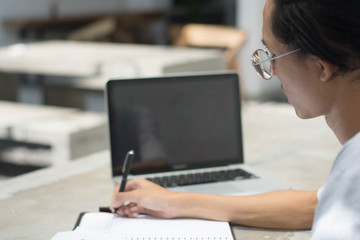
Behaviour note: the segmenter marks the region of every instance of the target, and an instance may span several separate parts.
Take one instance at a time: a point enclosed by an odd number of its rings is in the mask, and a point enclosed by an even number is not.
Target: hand
[[[119,208],[117,213],[124,216],[136,217],[140,214],[145,214],[150,215],[155,217],[168,218],[173,218],[174,216],[170,207],[171,197],[176,193],[166,189],[147,180],[139,178],[137,179],[129,180],[126,184],[124,192],[119,192],[120,184],[115,188],[114,193],[112,198],[111,207],[112,210]]]

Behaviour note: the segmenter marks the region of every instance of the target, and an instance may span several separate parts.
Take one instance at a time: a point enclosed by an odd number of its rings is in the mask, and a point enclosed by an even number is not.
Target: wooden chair
[[[106,17],[98,20],[86,26],[79,29],[77,29],[73,31],[68,35],[68,39],[70,40],[83,41],[96,41],[107,40],[116,30],[117,26],[116,19],[112,17]]]
[[[237,28],[217,25],[195,24],[187,24],[181,28],[178,38],[175,41],[174,46],[179,46],[207,47],[224,49],[224,56],[225,60],[228,65],[229,69],[238,71],[239,70],[237,58],[237,54],[240,49],[243,45],[247,37],[246,33],[242,30]]]
[[[75,30],[70,33],[67,38],[70,40],[85,41],[119,42],[124,43],[144,43],[148,44],[156,42],[156,38],[151,28],[152,24],[164,18],[164,12],[155,12],[153,13],[132,13],[110,16],[101,18],[85,26]]]

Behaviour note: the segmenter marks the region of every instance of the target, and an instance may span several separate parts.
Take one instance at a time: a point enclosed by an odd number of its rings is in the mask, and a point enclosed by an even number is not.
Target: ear
[[[321,72],[320,73],[320,81],[324,82],[327,81],[331,80],[334,75],[338,70],[338,67],[324,60],[320,59],[318,59],[318,66]]]

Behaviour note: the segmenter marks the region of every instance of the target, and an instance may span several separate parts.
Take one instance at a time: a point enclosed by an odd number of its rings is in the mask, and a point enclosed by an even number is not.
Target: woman
[[[313,239],[347,239],[360,236],[360,98],[360,19],[358,13],[360,9],[360,0],[267,0],[263,13],[263,41],[265,49],[256,50],[252,58],[252,63],[259,75],[266,79],[277,76],[289,101],[294,107],[298,116],[304,119],[324,115],[329,126],[344,146],[336,159],[330,176],[324,187],[317,191],[299,191],[293,190],[268,193],[250,196],[223,196],[192,193],[178,193],[167,190],[143,179],[137,179],[127,182],[125,193],[118,193],[118,186],[115,190],[112,201],[112,208],[119,207],[118,214],[134,217],[142,213],[164,218],[188,217],[228,221],[243,225],[267,228],[298,229],[312,229]],[[128,205],[124,206],[124,202],[132,202]]]

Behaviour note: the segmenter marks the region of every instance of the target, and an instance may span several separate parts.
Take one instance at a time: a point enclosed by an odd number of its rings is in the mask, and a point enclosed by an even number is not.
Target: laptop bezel
[[[233,79],[233,83],[235,87],[234,92],[235,96],[238,100],[233,104],[236,104],[238,123],[239,121],[237,133],[240,141],[238,147],[239,156],[235,159],[220,159],[215,161],[207,162],[206,164],[202,163],[198,164],[191,164],[181,169],[177,168],[169,169],[166,171],[169,172],[183,170],[189,170],[223,166],[237,164],[244,164],[243,138],[242,129],[241,104],[240,86],[239,79],[239,75],[234,72],[222,72],[220,73],[205,73],[198,74],[194,73],[188,74],[183,74],[169,75],[154,77],[129,78],[125,79],[110,79],[106,84],[105,93],[107,114],[109,127],[108,128],[109,132],[110,150],[111,161],[112,175],[114,177],[121,176],[121,174],[115,174],[114,167],[115,148],[115,144],[113,140],[114,136],[114,132],[110,130],[114,124],[114,113],[110,110],[112,109],[111,96],[111,91],[113,87],[119,87],[114,85],[122,84],[126,83],[130,81],[136,82],[147,81],[180,81],[178,80],[184,81],[185,80],[194,81],[194,78],[199,79],[199,81],[206,79],[210,76],[219,78],[219,82],[224,77]],[[144,175],[143,173],[138,175]],[[148,174],[154,174],[153,172]],[[135,176],[137,174],[132,174]]]

